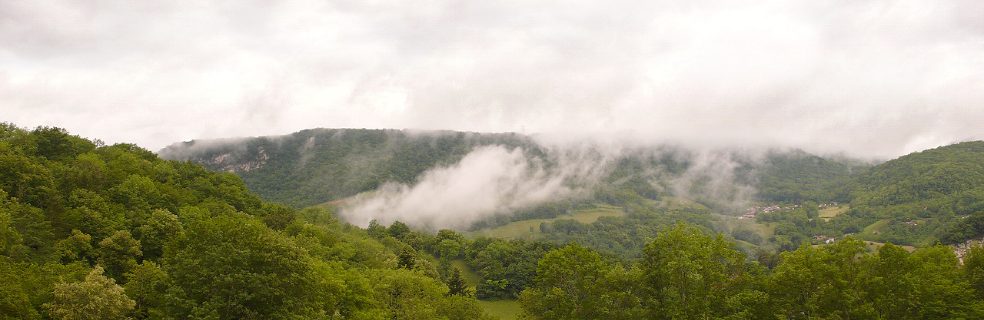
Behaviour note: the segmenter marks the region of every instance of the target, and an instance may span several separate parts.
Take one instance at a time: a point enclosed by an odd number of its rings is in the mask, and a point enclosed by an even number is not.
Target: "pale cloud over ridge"
[[[813,152],[886,158],[963,140],[983,138],[984,109],[984,3],[973,1],[690,1],[631,2],[343,1],[143,2],[12,1],[0,3],[0,120],[24,126],[62,126],[77,134],[113,142],[133,142],[153,151],[178,140],[282,134],[313,127],[399,128],[534,132],[578,138],[593,135],[618,135],[646,141],[720,146],[797,147]]]

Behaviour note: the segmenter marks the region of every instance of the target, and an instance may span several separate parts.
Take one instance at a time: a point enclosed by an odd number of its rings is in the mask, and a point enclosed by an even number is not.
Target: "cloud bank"
[[[519,209],[568,197],[578,197],[596,183],[607,167],[608,157],[599,157],[597,153],[566,152],[558,157],[556,164],[547,167],[542,159],[525,155],[521,149],[511,149],[497,145],[476,148],[455,165],[427,170],[413,186],[390,182],[383,185],[373,192],[363,193],[345,202],[339,215],[351,223],[365,227],[374,219],[385,226],[397,220],[418,227],[425,227],[435,230],[445,228],[464,230],[477,221],[495,214],[507,214]]]
[[[110,142],[134,142],[153,151],[180,140],[282,134],[317,127],[445,129],[465,131],[546,133],[578,140],[601,136],[640,141],[706,146],[798,147],[811,152],[886,158],[954,142],[984,137],[979,124],[984,122],[984,3],[977,1],[665,1],[650,2],[407,1],[107,1],[0,1],[0,119],[24,126],[51,125]]]

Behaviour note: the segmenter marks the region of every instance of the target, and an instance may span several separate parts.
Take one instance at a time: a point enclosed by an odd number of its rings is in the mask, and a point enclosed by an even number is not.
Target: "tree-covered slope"
[[[877,166],[868,172],[859,176],[852,191],[852,202],[859,205],[880,206],[890,206],[932,200],[952,203],[958,198],[967,196],[974,197],[984,185],[984,141],[975,141],[956,144],[927,150],[906,155]],[[959,211],[974,210],[970,207]]]
[[[984,142],[976,141],[940,147],[910,154],[875,166],[858,175],[844,186],[849,192],[850,210],[831,219],[824,227],[828,235],[834,233],[866,233],[862,236],[867,240],[909,245],[930,246],[957,224],[962,217],[984,210]]]
[[[373,189],[386,182],[412,184],[424,171],[437,166],[456,163],[476,146],[502,145],[511,149],[520,148],[532,155],[542,155],[543,151],[528,137],[515,134],[486,134],[455,132],[417,132],[401,130],[337,129],[310,129],[283,136],[278,136],[210,141],[193,141],[175,144],[158,152],[163,159],[189,159],[214,171],[233,172],[240,176],[249,188],[266,200],[283,203],[299,208],[345,198]]]
[[[443,273],[439,273],[416,252],[408,256],[409,264],[397,265],[396,253],[409,245],[394,241],[384,242],[369,236],[363,229],[341,222],[320,207],[299,211],[280,204],[260,201],[233,173],[216,173],[191,162],[165,161],[146,150],[125,143],[110,146],[68,134],[62,129],[41,127],[29,131],[5,123],[0,128],[0,319],[384,319],[388,318],[451,319],[487,318],[472,294],[456,283],[452,292]],[[435,238],[424,236],[419,243],[428,244]]]
[[[845,188],[852,178],[865,171],[871,165],[861,161],[849,159],[832,159],[809,154],[798,150],[784,152],[770,152],[766,158],[758,184],[757,198],[763,202],[772,203],[789,203],[800,204],[806,201],[812,201],[818,203],[827,203],[835,201],[845,201],[850,190]]]
[[[412,185],[427,170],[455,164],[478,146],[500,145],[510,149],[521,148],[531,161],[541,161],[547,166],[559,165],[557,159],[572,151],[561,147],[547,147],[528,136],[513,134],[488,134],[442,131],[430,132],[414,132],[401,130],[338,129],[310,129],[283,136],[194,141],[173,144],[159,152],[161,158],[193,161],[215,171],[234,172],[242,178],[249,189],[265,200],[285,203],[299,208],[345,198],[375,189],[387,181]],[[604,175],[592,187],[598,190],[592,195],[601,202],[619,205],[634,197],[658,200],[661,196],[674,195],[693,198],[712,207],[723,207],[744,201],[799,203],[806,201],[824,202],[845,198],[844,182],[868,165],[856,160],[824,158],[797,150],[769,151],[762,156],[729,150],[699,151],[667,146],[604,147],[587,143],[573,148],[581,153],[588,149],[597,158],[612,157],[607,161],[598,161]]]
[[[450,229],[431,233],[411,230],[405,223],[392,223],[389,228],[372,222],[366,230],[343,222],[326,210],[315,206],[298,211],[285,205],[260,201],[235,174],[210,171],[194,163],[162,160],[146,150],[127,144],[107,146],[50,127],[27,131],[4,123],[0,128],[0,280],[0,319],[190,319],[487,319],[474,297],[520,299],[526,318],[541,319],[734,318],[863,318],[867,319],[978,318],[984,313],[983,251],[972,249],[962,266],[952,250],[942,245],[910,252],[888,244],[874,253],[865,253],[865,243],[848,237],[824,247],[802,245],[760,264],[748,261],[737,245],[718,232],[716,218],[708,207],[653,207],[656,200],[637,194],[627,199],[625,220],[610,216],[587,228],[558,220],[542,228],[551,230],[560,242],[581,239],[594,248],[618,242],[592,238],[609,232],[633,243],[618,250],[621,256],[575,244],[486,238],[468,239]],[[860,203],[854,214],[887,214],[912,203],[904,202],[882,208]],[[473,290],[457,268],[461,262],[481,277]],[[683,161],[681,178],[700,164]],[[619,192],[636,189],[616,187]]]

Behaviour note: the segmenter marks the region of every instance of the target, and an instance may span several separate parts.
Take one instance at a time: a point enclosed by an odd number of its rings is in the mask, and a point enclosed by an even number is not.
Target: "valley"
[[[90,294],[72,289],[79,285],[98,286],[100,292],[126,292],[113,298],[121,313],[140,319],[166,314],[182,317],[214,312],[221,318],[239,318],[248,313],[307,318],[333,314],[335,318],[427,318],[512,319],[520,315],[537,317],[563,311],[571,317],[632,319],[667,313],[753,319],[815,312],[824,317],[849,314],[864,318],[897,314],[880,304],[905,300],[910,314],[979,315],[984,251],[963,248],[959,260],[950,246],[984,237],[984,142],[968,142],[931,149],[879,163],[811,155],[798,150],[696,151],[674,146],[605,145],[555,146],[516,134],[315,129],[288,136],[179,143],[156,154],[130,144],[102,145],[57,128],[22,129],[6,124],[0,138],[0,245],[0,275],[4,277],[0,313],[14,318],[35,318],[71,307],[72,297]],[[819,290],[814,282],[845,284]],[[266,295],[259,301],[238,292]],[[217,307],[232,303],[236,310]]]

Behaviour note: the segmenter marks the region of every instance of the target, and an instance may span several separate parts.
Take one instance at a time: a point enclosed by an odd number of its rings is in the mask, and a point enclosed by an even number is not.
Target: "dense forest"
[[[929,150],[874,166],[795,153],[773,153],[760,162],[740,155],[728,155],[735,183],[721,187],[700,171],[683,185],[694,201],[678,198],[680,177],[691,175],[700,165],[694,158],[663,152],[617,160],[603,183],[590,197],[543,204],[517,213],[523,219],[538,217],[560,218],[540,224],[536,239],[470,238],[456,230],[418,231],[399,221],[386,226],[373,222],[363,229],[340,220],[330,207],[304,206],[324,199],[285,204],[262,200],[238,175],[246,170],[208,169],[192,161],[162,160],[151,152],[129,144],[106,145],[45,126],[30,130],[4,123],[0,128],[0,280],[0,318],[21,319],[491,319],[478,300],[518,299],[526,319],[849,319],[984,319],[984,249],[972,249],[960,259],[949,246],[927,244],[912,252],[891,243],[937,236],[952,244],[981,234],[984,220],[976,196],[982,142],[966,143]],[[536,157],[548,152],[519,136],[503,135],[487,141],[467,133],[430,136],[418,160],[369,161],[375,178],[336,172],[352,179],[324,187],[339,197],[389,179],[410,182],[430,166],[453,162],[469,151],[458,144],[509,143]],[[731,196],[745,184],[762,190],[753,203],[777,203],[791,208],[760,215],[753,222],[774,228],[772,235],[728,225],[734,220]],[[399,149],[406,132],[369,131],[349,144],[350,150],[385,145]],[[885,236],[909,235],[872,250],[864,240],[842,234],[880,221]],[[623,213],[584,223],[562,217],[597,204],[617,206]],[[817,217],[821,203],[846,202],[850,208],[828,220]],[[916,222],[933,231],[890,231],[893,221]],[[423,163],[406,171],[379,170],[400,161]],[[818,246],[813,235],[836,231],[835,242]],[[267,158],[261,167],[252,166],[249,172],[278,167]],[[380,144],[358,146],[375,133]],[[516,219],[492,218],[489,228]],[[305,193],[283,189],[287,199]],[[228,158],[230,153],[217,152],[212,159]],[[324,137],[344,140],[337,131]],[[948,179],[943,185],[932,181],[937,177]],[[297,162],[279,168],[296,170]],[[466,273],[478,278],[467,282]]]
[[[4,123],[0,130],[0,280],[0,318],[9,319],[289,319],[347,318],[360,319],[481,319],[487,317],[471,293],[459,287],[456,292],[434,271],[433,265],[415,255],[406,260],[397,256],[406,245],[372,239],[365,230],[338,221],[323,209],[311,208],[299,211],[284,205],[263,201],[247,191],[241,179],[230,173],[214,173],[194,163],[162,160],[152,153],[130,144],[107,145],[70,135],[61,129],[43,127],[28,131]]]

